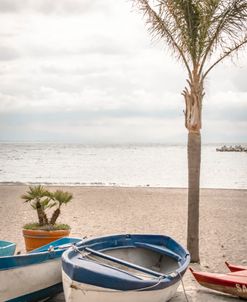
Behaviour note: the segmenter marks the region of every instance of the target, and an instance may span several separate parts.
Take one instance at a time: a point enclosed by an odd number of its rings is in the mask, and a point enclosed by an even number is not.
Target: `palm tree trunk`
[[[48,219],[46,214],[43,209],[41,204],[40,201],[37,201],[37,203],[36,207],[38,216],[39,224],[41,226],[47,225],[48,223]]]
[[[44,223],[43,222],[43,211],[40,203],[37,199],[36,204],[36,208],[39,222],[40,227],[41,225],[42,227]]]
[[[188,150],[187,148],[188,156],[188,213],[187,236],[187,247],[190,252],[191,256],[191,262],[199,262],[199,204],[200,182],[200,175],[201,153],[201,137],[200,132],[189,132],[188,137]]]
[[[47,216],[45,212],[43,212],[43,221],[44,225],[48,225],[49,223]]]
[[[199,66],[192,71],[193,76],[188,80],[189,88],[185,88],[183,92],[186,106],[185,117],[185,125],[188,130],[188,143],[187,147],[188,157],[188,211],[187,234],[187,247],[191,255],[191,262],[199,262],[199,209],[200,175],[201,153],[201,136],[200,132],[201,126],[201,120],[202,100],[204,95],[203,86],[203,80],[197,72]]]
[[[50,224],[53,225],[57,222],[56,221],[60,214],[60,208],[57,208],[54,212],[50,220]]]

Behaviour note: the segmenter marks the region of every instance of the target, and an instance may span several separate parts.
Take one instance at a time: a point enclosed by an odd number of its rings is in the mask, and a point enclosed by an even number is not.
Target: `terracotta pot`
[[[26,251],[28,252],[32,250],[47,244],[60,238],[64,237],[69,236],[70,232],[70,229],[66,230],[55,230],[51,231],[39,230],[35,230],[23,229],[23,234],[25,242],[26,247]]]

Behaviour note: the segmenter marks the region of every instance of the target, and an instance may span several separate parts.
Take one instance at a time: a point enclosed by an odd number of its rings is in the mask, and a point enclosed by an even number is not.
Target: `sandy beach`
[[[69,224],[71,228],[71,236],[86,237],[118,233],[142,233],[163,234],[171,236],[186,246],[187,189],[152,188],[148,187],[129,188],[121,187],[80,187],[73,186],[61,188],[72,193],[74,197],[73,201],[62,209],[60,221]],[[227,271],[224,263],[226,260],[233,263],[247,265],[247,225],[246,221],[247,215],[247,190],[223,190],[201,189],[200,226],[200,253],[201,261],[200,265],[190,265],[194,268],[207,271],[222,272]],[[20,197],[26,190],[28,186],[20,185],[9,185],[1,184],[0,189],[1,196],[0,207],[0,238],[17,242],[17,251],[24,252],[24,243],[21,231],[24,224],[36,220],[36,214],[29,205],[25,204]],[[214,292],[200,287],[193,279],[189,271],[184,278],[184,284],[189,301],[203,301],[207,302],[214,301],[239,301],[239,299]],[[186,301],[181,285],[176,296],[170,301],[175,302]],[[50,301],[63,302],[64,298],[62,294]],[[50,187],[52,191],[59,187]]]

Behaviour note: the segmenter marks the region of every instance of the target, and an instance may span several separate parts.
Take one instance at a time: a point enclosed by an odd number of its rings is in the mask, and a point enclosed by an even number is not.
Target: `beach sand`
[[[186,246],[187,189],[152,188],[96,187],[81,187],[71,186],[58,188],[72,192],[74,197],[73,201],[62,209],[60,221],[68,224],[72,227],[71,236],[84,237],[98,236],[117,233],[142,233],[163,234],[171,236]],[[190,265],[195,269],[218,272],[227,272],[224,262],[228,261],[237,264],[247,265],[247,190],[223,190],[201,189],[200,219],[200,265]],[[28,186],[20,185],[9,185],[1,184],[0,189],[0,238],[16,242],[18,251],[24,252],[24,243],[21,231],[24,224],[29,222],[36,221],[36,213],[31,207],[23,202],[20,197],[26,190]],[[209,302],[214,301],[239,301],[239,299],[211,291],[203,288],[195,282],[189,270],[184,277],[184,285],[189,301]],[[181,285],[176,295],[171,301],[176,302],[186,301]],[[55,302],[65,302],[64,297],[61,293],[58,297],[49,300]],[[50,187],[52,191],[59,187]]]

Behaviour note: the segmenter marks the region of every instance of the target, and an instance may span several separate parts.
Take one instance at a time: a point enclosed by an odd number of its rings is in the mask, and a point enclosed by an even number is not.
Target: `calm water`
[[[187,187],[187,161],[186,146],[178,145],[155,145],[135,146],[131,145],[119,146],[88,146],[77,144],[23,143],[0,143],[0,182],[11,182],[56,184],[79,185],[102,185],[135,186],[178,187]],[[215,148],[221,145],[203,145],[202,147],[201,187],[206,188],[236,188],[247,189],[247,153],[227,153],[216,152]]]

